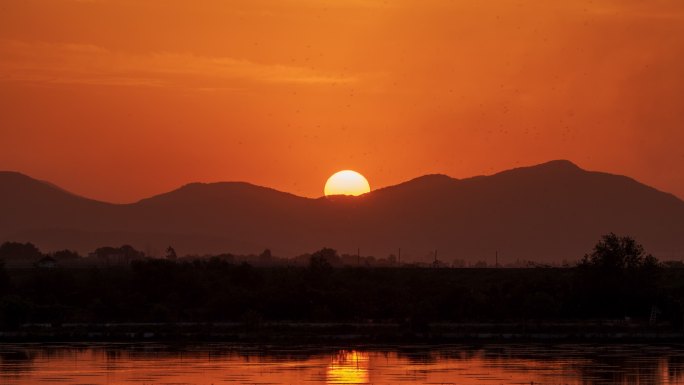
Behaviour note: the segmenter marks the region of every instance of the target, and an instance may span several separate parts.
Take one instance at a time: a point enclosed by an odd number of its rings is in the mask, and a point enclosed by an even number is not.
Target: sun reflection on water
[[[409,385],[457,384],[464,385],[562,384],[567,385],[659,385],[684,384],[684,345],[617,344],[613,345],[573,344],[548,345],[532,344],[512,344],[475,347],[464,346],[423,347],[409,346],[361,351],[328,349],[317,347],[270,347],[267,354],[252,347],[243,347],[195,345],[180,347],[157,344],[141,344],[63,345],[11,344],[0,345],[0,385],[70,384],[75,385],[109,384],[126,385],[165,384],[204,385],[233,384],[256,385],[260,384],[287,385],[301,384],[322,385],[342,384]]]
[[[369,383],[369,353],[354,351],[340,351],[331,361],[327,369],[326,376],[326,384],[365,384]]]

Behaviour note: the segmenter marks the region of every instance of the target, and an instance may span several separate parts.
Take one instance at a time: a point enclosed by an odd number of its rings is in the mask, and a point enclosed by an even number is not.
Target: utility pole
[[[497,269],[499,265],[498,264],[498,249],[495,253],[495,266]]]

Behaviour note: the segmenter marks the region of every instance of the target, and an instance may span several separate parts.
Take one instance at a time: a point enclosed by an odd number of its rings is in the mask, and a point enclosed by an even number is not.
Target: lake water
[[[684,384],[684,345],[603,345],[575,344],[553,345],[518,344],[469,346],[404,346],[355,348],[329,347],[302,347],[290,348],[282,346],[239,347],[222,344],[205,344],[178,346],[155,344],[132,345],[128,344],[74,345],[0,344],[0,384],[163,384],[167,385],[196,384],[434,384]]]

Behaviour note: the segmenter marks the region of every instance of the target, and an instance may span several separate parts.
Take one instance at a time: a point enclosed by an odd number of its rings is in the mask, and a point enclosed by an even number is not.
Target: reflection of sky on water
[[[358,349],[336,349],[321,347],[233,347],[217,344],[176,347],[156,344],[134,345],[91,345],[45,346],[37,344],[3,344],[0,348],[0,384],[17,385],[44,383],[85,385],[90,384],[155,384],[162,383],[206,385],[213,384],[357,384],[426,384],[443,383],[499,385],[504,384],[566,384],[570,385],[609,384],[684,384],[684,345],[616,345],[606,346],[577,344],[573,345],[490,345],[473,348],[464,346],[434,347],[406,347]]]

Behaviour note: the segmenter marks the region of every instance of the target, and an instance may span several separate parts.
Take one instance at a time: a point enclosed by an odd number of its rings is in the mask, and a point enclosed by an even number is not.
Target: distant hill
[[[559,160],[535,166],[514,169],[489,176],[481,176],[459,180],[443,175],[427,175],[355,198],[344,197],[309,199],[246,183],[195,183],[131,204],[111,204],[79,197],[50,184],[14,172],[0,172],[0,240],[29,241],[46,250],[73,248],[85,253],[99,246],[130,244],[142,250],[161,253],[168,245],[173,245],[180,254],[231,253],[257,253],[269,247],[275,255],[291,256],[314,251],[327,245],[343,253],[355,253],[359,247],[362,254],[383,257],[402,249],[402,260],[429,261],[437,250],[438,258],[448,263],[456,259],[493,262],[497,251],[502,262],[524,259],[546,262],[574,261],[590,250],[601,235],[610,231],[633,236],[655,255],[665,259],[684,256],[684,202],[673,195],[658,191],[627,177],[583,170],[569,161]]]

